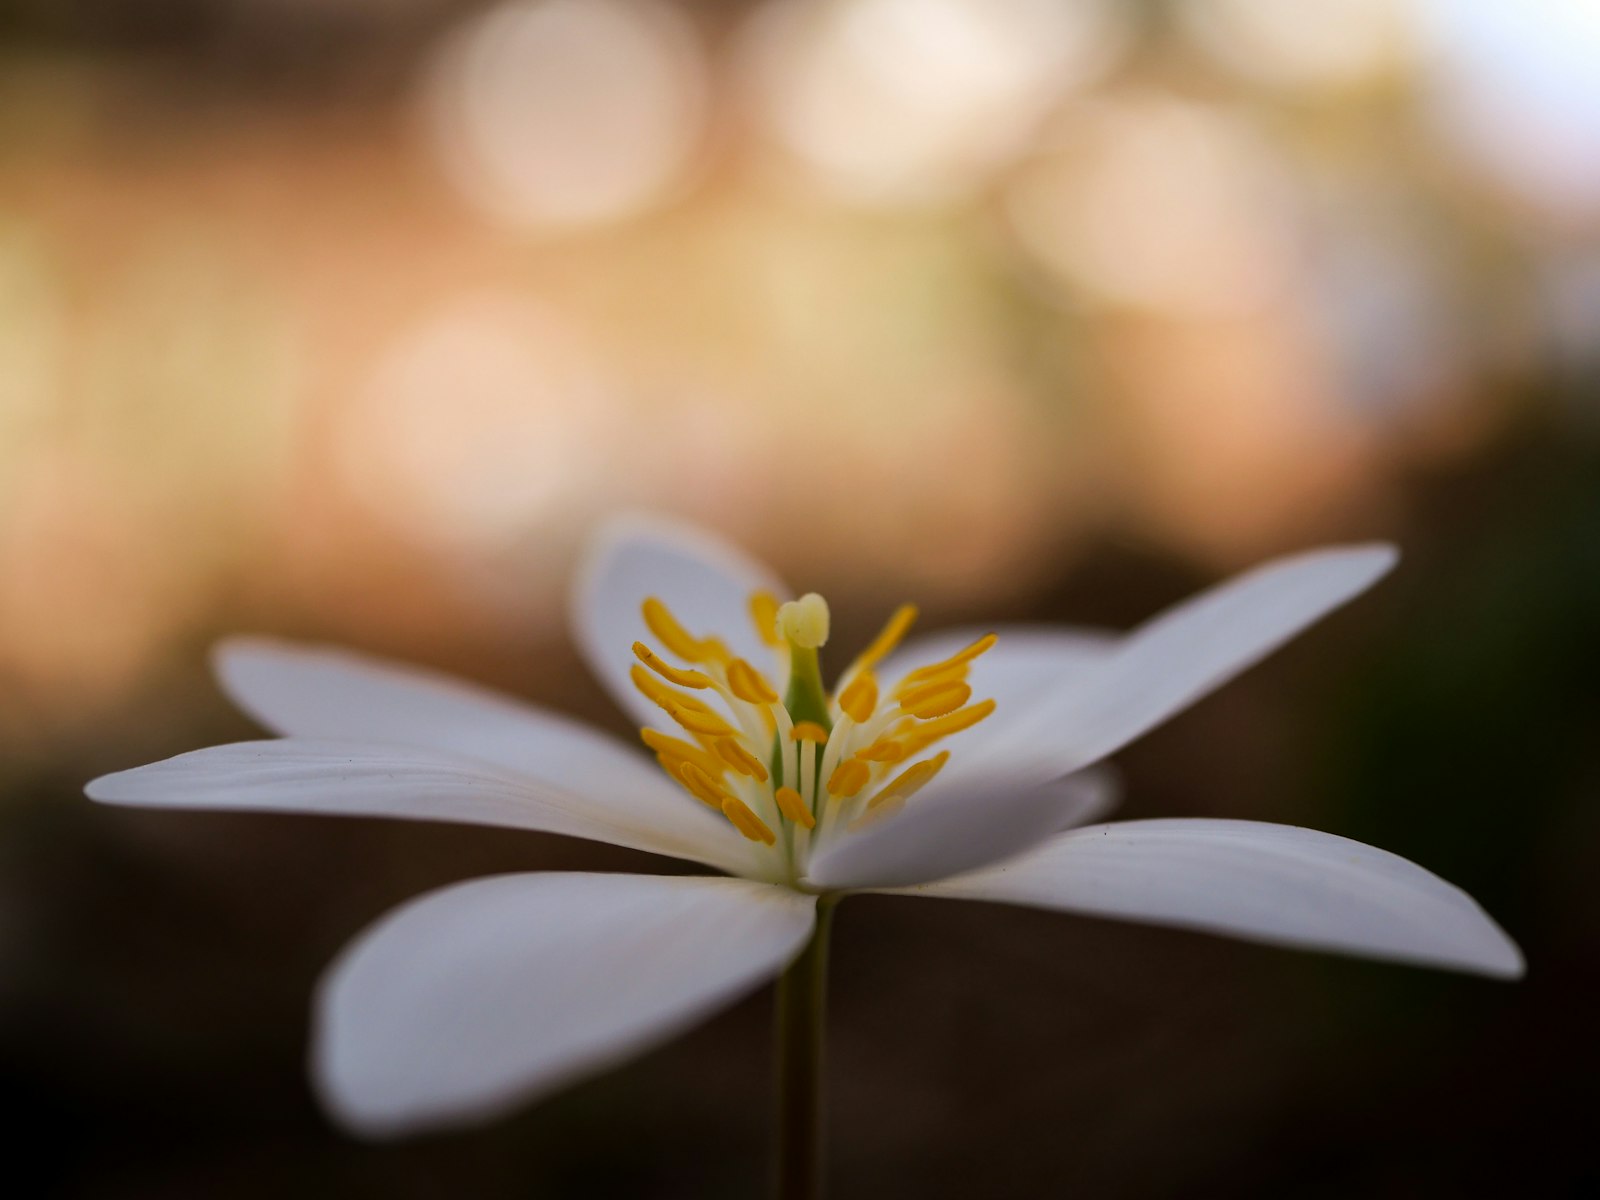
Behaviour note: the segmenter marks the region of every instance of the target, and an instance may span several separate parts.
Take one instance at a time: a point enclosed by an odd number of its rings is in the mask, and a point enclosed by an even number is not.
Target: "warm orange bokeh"
[[[379,57],[350,56],[351,79],[374,62],[405,84],[325,107],[269,100],[215,81],[195,103],[156,62],[119,52],[9,56],[0,242],[0,670],[35,720],[73,722],[127,691],[183,637],[238,620],[338,631],[362,640],[469,643],[553,637],[571,546],[595,515],[626,504],[673,508],[725,528],[818,584],[949,600],[1025,591],[1050,555],[1091,534],[1130,533],[1219,567],[1319,537],[1383,532],[1398,518],[1385,481],[1410,459],[1462,453],[1495,427],[1494,407],[1463,379],[1521,370],[1592,335],[1597,322],[1581,250],[1595,212],[1580,161],[1522,177],[1449,122],[1506,80],[1481,71],[1485,16],[1399,0],[1345,0],[1309,42],[1264,2],[1193,0],[1170,25],[1132,23],[1120,5],[810,0],[727,7],[716,22],[669,5],[516,0],[462,11]],[[1532,94],[1507,136],[1545,117]],[[256,20],[294,22],[297,9],[257,6]]]

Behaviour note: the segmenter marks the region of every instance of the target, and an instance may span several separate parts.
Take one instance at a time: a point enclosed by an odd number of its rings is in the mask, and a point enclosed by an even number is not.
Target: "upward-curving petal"
[[[327,972],[316,996],[313,1065],[318,1088],[328,1108],[353,1131],[379,1138],[483,1120],[646,1049],[778,973],[811,936],[815,900],[789,890],[743,880],[571,874],[523,874],[477,880],[431,893],[396,910],[356,939]]]
[[[948,791],[968,788],[973,777],[1002,777],[1017,785],[1054,778],[1089,765],[1121,748],[1241,673],[1320,618],[1364,591],[1393,566],[1398,554],[1388,545],[1330,548],[1291,556],[1247,572],[1163,613],[1122,638],[1109,652],[1042,692],[1025,711],[996,712],[984,737],[974,739],[936,786]]]
[[[652,782],[656,790],[584,792],[546,780],[520,775],[444,751],[386,744],[285,738],[212,747],[99,778],[86,785],[86,793],[96,801],[134,806],[368,816],[438,820],[536,830],[597,840],[705,863],[737,873],[759,873],[760,864],[747,843],[725,823],[673,789],[663,776]]]
[[[1425,869],[1393,854],[1339,836],[1296,827],[1238,820],[1170,819],[1127,822],[1073,830],[1005,863],[939,882],[900,890],[909,895],[995,901],[1193,929],[1279,945],[1336,952],[1511,978],[1522,975],[1523,959],[1515,944],[1469,895]]]
[[[641,604],[652,595],[664,602],[692,636],[718,636],[734,654],[763,667],[772,654],[755,633],[749,610],[750,597],[757,591],[768,591],[780,600],[788,597],[787,588],[770,570],[732,546],[698,528],[656,516],[633,515],[613,518],[597,533],[580,568],[569,606],[574,639],[590,666],[621,707],[643,726],[661,722],[661,712],[638,692],[629,677],[636,660],[632,650],[634,641],[656,642],[641,616]]]

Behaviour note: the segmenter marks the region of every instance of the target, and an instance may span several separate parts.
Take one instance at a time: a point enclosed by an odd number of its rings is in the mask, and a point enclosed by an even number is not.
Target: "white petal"
[[[325,974],[316,999],[314,1072],[324,1103],[352,1131],[379,1137],[479,1122],[639,1052],[681,1030],[780,971],[803,946],[814,924],[814,899],[789,890],[741,880],[580,874],[524,874],[477,880],[428,894],[387,915],[353,942]]]
[[[212,657],[219,681],[236,704],[272,731],[285,735],[337,741],[380,742],[445,751],[585,793],[659,793],[666,780],[645,754],[583,724],[436,672],[390,662],[341,649],[251,637],[226,639],[217,646]]]
[[[1521,976],[1524,964],[1519,949],[1467,893],[1399,856],[1338,836],[1290,826],[1232,820],[1172,819],[1126,822],[1075,830],[1002,865],[904,891],[913,895],[998,901],[1200,930],[1279,945],[1338,952],[1507,977]]]
[[[1002,720],[999,710],[989,723],[997,726],[963,766],[962,775],[979,768],[1018,781],[1042,781],[1090,765],[1139,737],[1248,668],[1316,620],[1365,590],[1392,567],[1398,555],[1392,547],[1376,545],[1319,550],[1282,559],[1237,577],[1165,612],[1126,636],[1112,653],[1056,688],[1027,711]]]
[[[442,751],[383,744],[290,738],[216,746],[96,779],[84,789],[93,800],[141,806],[415,818],[530,829],[582,837],[708,863],[735,872],[753,868],[750,846],[728,825],[661,780],[665,794],[602,792],[590,794],[520,776]]]
[[[1074,799],[1064,815],[1060,829],[1069,829],[1101,820],[1119,805],[1122,793],[1121,774],[1108,764],[1103,763],[1074,773],[1051,785],[1065,789]]]
[[[893,887],[940,879],[1010,858],[1042,842],[1065,827],[1098,798],[1079,776],[1073,776],[1041,785],[989,794],[925,790],[914,796],[900,812],[858,831],[831,831],[828,840],[815,851],[806,871],[806,881],[817,888],[835,890]]]
[[[748,604],[752,593],[766,590],[783,600],[789,592],[770,570],[704,530],[664,518],[634,515],[612,519],[597,533],[580,569],[571,600],[571,622],[577,644],[592,669],[620,705],[641,724],[652,725],[663,719],[658,708],[639,694],[628,675],[636,661],[631,646],[641,640],[661,649],[641,618],[640,605],[649,596],[660,598],[693,636],[718,636],[733,653],[761,667],[772,654],[753,629]]]

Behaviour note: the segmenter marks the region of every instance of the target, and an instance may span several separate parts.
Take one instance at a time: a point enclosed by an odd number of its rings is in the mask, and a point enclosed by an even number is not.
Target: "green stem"
[[[815,929],[810,942],[779,979],[777,987],[777,1161],[775,1195],[778,1200],[819,1200],[822,1194],[823,1130],[822,1079],[827,963],[832,916],[838,897],[825,896],[818,898]]]

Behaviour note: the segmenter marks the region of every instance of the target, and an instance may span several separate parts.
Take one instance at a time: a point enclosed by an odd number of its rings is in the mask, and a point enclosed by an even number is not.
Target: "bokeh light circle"
[[[1182,30],[1212,58],[1240,77],[1268,85],[1302,89],[1348,86],[1369,80],[1400,61],[1408,45],[1407,0],[1320,0],[1312,7],[1276,0],[1185,0],[1177,10]]]
[[[1005,209],[1012,231],[1025,252],[1052,277],[1092,301],[1168,312],[1214,314],[1248,311],[1267,302],[1287,284],[1296,254],[1288,184],[1269,148],[1242,119],[1225,110],[1154,94],[1082,106],[1062,126],[1052,148],[1022,169],[1006,190]]]
[[[342,415],[337,448],[344,475],[365,505],[400,535],[443,552],[471,556],[509,546],[557,507],[602,480],[622,422],[613,392],[583,336],[549,309],[512,294],[485,293],[460,297],[403,332],[381,353],[368,383]]]
[[[771,0],[754,15],[744,33],[744,61],[755,102],[774,141],[824,189],[844,198],[871,203],[922,203],[958,198],[980,185],[992,169],[1014,158],[1030,144],[1040,121],[1060,98],[1101,76],[1117,58],[1129,32],[1119,7],[1108,0]]]
[[[692,26],[677,9],[648,0],[510,0],[461,28],[442,46],[424,83],[423,104],[434,150],[449,179],[482,213],[514,226],[577,226],[608,222],[636,215],[669,196],[691,174],[706,122],[708,85],[703,54]]]

